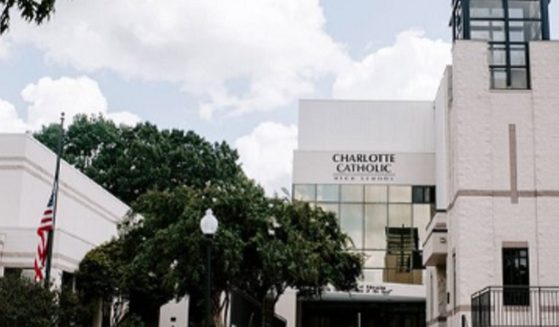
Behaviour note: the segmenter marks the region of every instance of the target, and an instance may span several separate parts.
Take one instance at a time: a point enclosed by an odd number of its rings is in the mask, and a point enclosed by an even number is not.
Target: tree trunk
[[[159,317],[160,305],[156,303],[153,303],[147,299],[137,297],[136,299],[132,298],[129,303],[129,312],[136,315],[140,317],[145,324],[146,327],[158,327],[159,323]]]
[[[102,311],[103,305],[103,301],[101,297],[95,299],[95,307],[93,315],[92,323],[92,327],[102,327],[103,309]]]
[[[262,327],[271,327],[273,326],[274,314],[275,305],[274,296],[270,294],[267,294],[262,300],[261,306],[262,320]]]

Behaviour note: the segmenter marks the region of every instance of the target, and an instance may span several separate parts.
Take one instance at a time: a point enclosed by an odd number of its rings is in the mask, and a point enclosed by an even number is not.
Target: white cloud
[[[65,77],[54,80],[49,77],[43,77],[36,83],[28,84],[21,93],[22,97],[25,101],[31,103],[28,107],[27,123],[33,131],[38,129],[43,125],[53,122],[58,121],[61,112],[65,113],[68,120],[71,121],[76,114],[102,114],[113,120],[117,123],[123,123],[132,125],[140,121],[140,117],[128,112],[121,112],[109,113],[108,108],[107,101],[100,89],[97,82],[85,76],[75,78]]]
[[[423,32],[419,30],[408,30],[399,34],[394,45],[380,49],[369,55],[361,61],[353,63],[349,69],[340,73],[333,86],[333,95],[337,98],[362,99],[399,99],[422,100],[433,100],[442,76],[445,66],[451,63],[451,45],[440,40],[432,40],[424,36]]]
[[[259,125],[249,134],[241,137],[236,140],[235,145],[239,153],[243,168],[246,174],[261,184],[269,195],[272,195],[283,187],[289,188],[291,180],[293,152],[297,144],[297,127],[294,125],[285,125],[273,122],[264,122]]]
[[[298,98],[313,96],[317,81],[325,77],[334,77],[333,97],[354,98],[404,98],[421,99],[432,98],[444,67],[450,60],[450,44],[429,39],[420,31],[412,30],[401,33],[393,45],[372,53],[360,62],[350,58],[344,47],[327,34],[325,28],[326,21],[319,0],[246,0],[242,1],[198,0],[118,0],[97,0],[88,2],[63,1],[57,4],[57,12],[52,20],[38,27],[15,20],[10,32],[13,42],[31,43],[44,50],[49,61],[72,66],[86,72],[109,69],[124,77],[177,83],[185,92],[200,98],[199,117],[207,120],[219,114],[239,114],[259,110],[271,110],[291,104]]]
[[[0,100],[0,131],[10,133],[21,133],[26,131],[27,127],[24,121],[19,118],[16,111],[15,107],[10,103],[1,99]]]
[[[57,79],[46,77],[41,78],[37,83],[30,83],[22,90],[21,95],[24,100],[29,103],[26,121],[19,117],[14,106],[8,102],[0,100],[0,132],[6,132],[32,130],[38,130],[42,126],[59,120],[61,112],[65,113],[67,120],[71,122],[74,116],[81,113],[89,115],[94,114],[101,114],[119,124],[133,125],[142,120],[136,115],[127,111],[115,112],[109,112],[107,102],[96,81],[84,76],[74,78],[64,77]]]
[[[97,0],[84,2],[68,1],[57,2],[57,11],[54,19],[39,27],[24,23],[15,23],[10,32],[18,42],[30,42],[45,50],[49,59],[87,71],[110,69],[124,76],[151,80],[177,82],[187,92],[203,98],[200,115],[205,118],[226,109],[237,114],[257,110],[268,110],[291,103],[297,97],[312,95],[316,79],[334,73],[351,62],[343,47],[335,42],[325,31],[325,20],[319,0],[246,0],[242,1],[194,0],[139,1],[135,0]],[[238,80],[246,81],[246,85],[238,86]]]
[[[8,58],[9,56],[9,49],[11,45],[5,37],[0,37],[0,60],[3,60]]]
[[[140,122],[141,122],[141,118],[138,116],[134,114],[129,112],[124,111],[122,112],[108,113],[107,112],[106,117],[111,120],[116,124],[119,125],[124,125],[133,126]]]
[[[29,103],[27,115],[27,123],[35,130],[40,128],[41,126],[58,120],[61,112],[65,112],[66,116],[70,120],[78,113],[92,114],[95,113],[103,113],[107,111],[107,102],[96,82],[88,77],[83,76],[76,78],[63,77],[54,81],[49,77],[43,77],[36,83],[29,84],[22,90],[21,95],[24,100]]]

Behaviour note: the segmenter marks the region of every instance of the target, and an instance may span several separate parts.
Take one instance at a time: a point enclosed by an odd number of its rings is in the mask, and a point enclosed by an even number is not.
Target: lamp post
[[[211,253],[212,239],[218,228],[218,220],[213,214],[212,209],[207,209],[205,214],[200,222],[200,226],[202,233],[206,236],[208,240],[206,246],[206,291],[205,295],[206,309],[206,327],[211,327],[211,306],[210,302],[211,282]]]

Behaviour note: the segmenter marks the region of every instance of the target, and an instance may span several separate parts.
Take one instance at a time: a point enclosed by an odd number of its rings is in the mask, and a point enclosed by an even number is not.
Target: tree
[[[54,8],[55,0],[0,0],[0,3],[3,7],[2,12],[0,15],[0,36],[8,30],[10,22],[10,11],[15,5],[20,12],[21,17],[28,22],[34,22],[37,24],[41,24],[46,19],[48,20],[54,12]]]
[[[56,294],[43,288],[40,284],[33,283],[29,280],[17,276],[8,276],[0,279],[0,327],[22,326],[37,327],[43,327],[56,326]]]
[[[78,115],[67,129],[64,142],[65,146],[63,158],[69,163],[73,165],[121,200],[130,205],[141,195],[150,190],[165,190],[184,185],[202,189],[208,181],[232,181],[244,174],[238,163],[239,155],[224,142],[212,144],[192,131],[186,132],[176,129],[160,131],[157,127],[149,123],[140,123],[133,127],[119,126],[101,116],[92,116]],[[58,135],[58,124],[51,124],[35,134],[36,138],[52,150],[56,152]]]
[[[219,314],[228,304],[228,296],[234,288],[240,288],[264,304],[261,323],[267,325],[275,303],[287,287],[295,287],[305,294],[318,295],[324,286],[331,284],[341,289],[352,289],[361,268],[360,258],[347,252],[347,236],[341,232],[333,215],[314,209],[303,203],[266,198],[263,189],[243,174],[236,152],[225,143],[210,143],[194,133],[177,130],[160,130],[146,122],[133,127],[117,126],[100,116],[78,116],[66,133],[64,158],[132,207],[132,211],[120,225],[118,238],[91,251],[81,263],[78,277],[90,299],[122,298],[129,302],[129,315],[138,317],[148,326],[157,326],[160,305],[189,294],[191,310],[189,317],[192,326],[199,326],[203,318],[203,298],[206,272],[204,254],[208,241],[201,233],[199,223],[207,208],[212,208],[221,225],[212,243],[212,309],[216,327],[221,325]],[[57,126],[51,125],[35,135],[52,149],[56,147]],[[308,264],[299,264],[303,257]]]
[[[269,207],[269,223],[266,230],[255,234],[250,240],[245,250],[246,256],[245,261],[254,264],[245,266],[242,275],[251,277],[244,279],[243,289],[263,304],[261,326],[271,326],[275,304],[288,287],[297,288],[302,296],[315,296],[320,294],[325,286],[330,285],[340,290],[347,291],[356,288],[356,279],[361,273],[362,266],[360,257],[349,252],[349,239],[339,228],[334,214],[325,212],[320,209],[311,209],[307,203],[299,202],[291,202],[286,199],[271,199]],[[306,264],[300,264],[303,257]]]
[[[122,319],[124,314],[123,301],[118,301],[124,297],[120,290],[120,283],[123,275],[122,271],[124,264],[120,261],[124,257],[121,251],[122,247],[116,239],[101,245],[89,251],[80,263],[79,268],[76,274],[76,278],[82,304],[91,308],[91,319],[105,318],[104,325],[115,326]],[[106,321],[110,317],[112,311],[113,321]]]
[[[0,327],[24,326],[33,327],[53,327],[58,326],[62,327],[73,326],[90,326],[87,322],[90,312],[88,307],[81,304],[80,299],[78,294],[69,289],[57,290],[49,290],[44,288],[41,284],[35,283],[26,278],[14,275],[10,275],[0,279]]]
[[[340,231],[334,215],[318,209],[311,209],[308,204],[276,199],[267,199],[262,189],[246,179],[233,184],[210,184],[205,189],[180,188],[167,192],[151,192],[139,198],[134,207],[144,218],[127,226],[124,239],[131,237],[144,240],[136,248],[134,256],[128,265],[130,280],[135,285],[153,285],[145,292],[153,296],[164,289],[159,300],[151,298],[149,303],[164,304],[171,296],[180,297],[189,294],[196,309],[190,312],[203,312],[199,301],[204,290],[204,279],[206,275],[204,263],[204,248],[207,244],[199,228],[199,222],[206,208],[212,208],[220,222],[220,227],[212,243],[212,309],[216,327],[219,326],[218,315],[228,303],[228,296],[221,300],[221,294],[230,294],[234,288],[239,288],[254,297],[263,304],[261,326],[269,326],[275,304],[288,287],[298,288],[304,295],[312,296],[320,294],[324,286],[331,285],[341,290],[355,289],[357,277],[361,274],[361,258],[347,251],[348,237]],[[194,314],[194,320],[203,318]],[[306,264],[300,264],[303,257]]]
[[[212,309],[216,325],[219,326],[218,314],[227,304],[228,299],[220,300],[221,293],[229,294],[233,287],[242,279],[241,266],[247,264],[243,259],[243,251],[247,238],[247,229],[255,228],[263,219],[267,205],[263,190],[244,177],[235,183],[224,183],[208,184],[204,189],[196,189],[189,187],[180,187],[167,192],[153,191],[139,198],[133,209],[142,214],[143,219],[126,225],[125,242],[135,243],[139,239],[144,240],[136,246],[135,255],[127,266],[127,288],[131,290],[137,285],[149,284],[150,288],[144,291],[144,299],[150,294],[149,303],[160,305],[175,297],[179,298],[188,294],[192,304],[190,319],[201,324],[203,317],[203,298],[206,272],[205,267],[205,249],[208,241],[202,234],[199,227],[200,219],[207,208],[212,208],[220,223],[219,229],[212,242]],[[156,293],[161,297],[155,298]]]

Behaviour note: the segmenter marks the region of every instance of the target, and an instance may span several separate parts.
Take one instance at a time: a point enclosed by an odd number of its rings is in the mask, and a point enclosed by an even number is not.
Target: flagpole
[[[48,234],[47,243],[47,254],[45,270],[45,278],[44,282],[45,288],[50,289],[50,281],[51,265],[54,240],[55,225],[56,219],[58,199],[59,187],[59,181],[60,163],[63,151],[64,127],[64,121],[65,117],[64,112],[62,112],[60,122],[60,131],[57,148],[57,157],[56,162],[55,175],[53,185],[54,193],[52,222],[52,226],[51,230]]]

